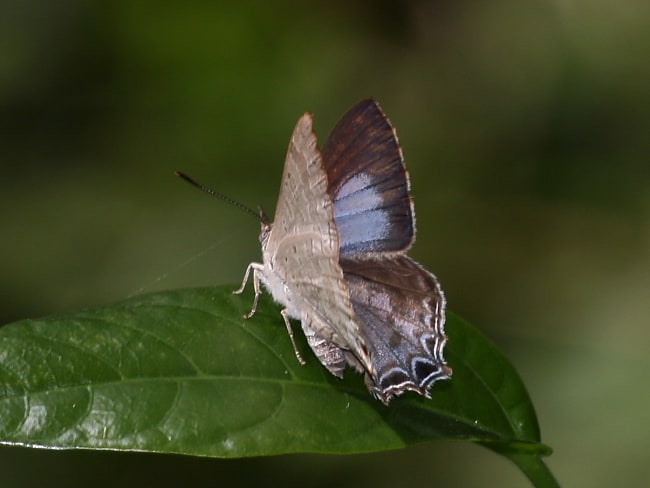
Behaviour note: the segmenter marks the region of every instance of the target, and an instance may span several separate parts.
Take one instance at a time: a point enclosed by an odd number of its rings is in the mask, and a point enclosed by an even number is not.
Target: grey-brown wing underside
[[[316,340],[324,339],[335,346],[327,345],[329,351],[335,351],[336,347],[353,351],[367,369],[372,369],[362,338],[359,332],[348,290],[339,261],[339,239],[334,219],[331,199],[327,192],[327,178],[317,146],[316,137],[313,132],[311,114],[305,114],[299,120],[294,130],[288,150],[276,212],[266,251],[270,255],[271,269],[283,282],[290,302],[287,306],[290,315],[300,320],[308,338],[312,337]],[[310,340],[313,349],[318,353]]]

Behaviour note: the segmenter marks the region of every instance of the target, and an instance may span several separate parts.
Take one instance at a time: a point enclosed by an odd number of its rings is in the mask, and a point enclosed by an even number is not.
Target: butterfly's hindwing
[[[342,378],[347,364],[345,351],[330,340],[325,339],[314,330],[311,323],[304,319],[301,324],[309,345],[319,360],[328,370],[332,375]]]
[[[444,296],[435,277],[406,255],[381,258],[383,259],[350,260],[342,259],[341,263],[349,290],[361,335],[364,339],[377,375],[372,378],[372,392],[386,404],[393,396],[408,390],[412,390],[429,397],[428,389],[436,380],[450,377],[451,370],[446,364],[442,353],[446,339],[444,331]]]

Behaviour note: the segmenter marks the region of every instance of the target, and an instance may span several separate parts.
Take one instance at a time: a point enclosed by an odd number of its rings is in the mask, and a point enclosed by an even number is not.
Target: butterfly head
[[[272,223],[269,218],[261,207],[258,207],[259,217],[261,228],[259,239],[263,249],[265,249],[272,227]]]

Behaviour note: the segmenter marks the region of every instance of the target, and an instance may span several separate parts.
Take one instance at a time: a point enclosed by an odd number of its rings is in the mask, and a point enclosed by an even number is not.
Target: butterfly
[[[287,154],[273,223],[260,209],[262,262],[248,265],[241,287],[233,293],[242,293],[252,275],[255,297],[248,318],[254,316],[263,285],[283,308],[281,312],[297,358],[305,364],[295,342],[290,319],[299,320],[309,345],[320,362],[335,376],[341,377],[348,366],[363,374],[367,388],[374,397],[388,405],[392,398],[410,390],[430,399],[430,386],[438,380],[450,378],[452,373],[443,356],[445,344],[445,297],[436,277],[406,255],[415,238],[415,219],[408,175],[395,131],[377,102],[367,98],[351,108],[335,126],[322,150],[318,149],[311,113],[304,114],[295,126]]]

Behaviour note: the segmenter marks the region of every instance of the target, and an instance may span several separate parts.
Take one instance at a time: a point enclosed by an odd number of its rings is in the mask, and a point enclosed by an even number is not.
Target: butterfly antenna
[[[186,174],[179,171],[175,171],[175,175],[181,178],[190,184],[199,189],[238,208],[260,220],[263,218],[259,213],[239,202],[217,191],[197,182]]]

